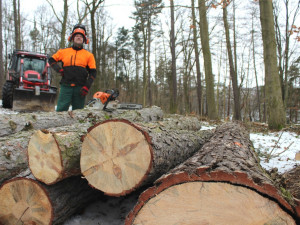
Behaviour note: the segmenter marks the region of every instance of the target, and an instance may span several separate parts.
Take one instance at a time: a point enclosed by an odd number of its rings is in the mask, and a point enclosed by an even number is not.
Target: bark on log
[[[287,190],[296,198],[300,200],[300,181],[299,183],[300,177],[300,166],[298,166],[288,171],[283,174],[284,182],[285,185]]]
[[[258,159],[254,151],[247,131],[241,124],[235,123],[228,123],[217,128],[212,138],[193,156],[186,161],[155,181],[155,185],[144,192],[140,196],[137,204],[127,217],[125,224],[174,224],[178,223],[191,224],[216,224],[247,225],[276,224],[284,225],[299,224],[299,204],[291,199],[289,203],[276,188],[260,166]]]
[[[28,167],[26,152],[30,139],[34,132],[34,129],[39,129],[51,127],[48,132],[57,133],[52,135],[56,137],[60,137],[64,134],[66,139],[68,131],[70,135],[64,144],[58,147],[65,150],[66,156],[70,158],[70,163],[73,163],[71,156],[76,153],[76,149],[71,147],[79,141],[74,138],[80,138],[79,130],[83,134],[91,126],[95,123],[111,118],[124,118],[133,121],[142,121],[146,122],[160,120],[163,118],[163,111],[158,107],[154,106],[150,108],[145,108],[137,111],[131,110],[117,110],[111,113],[93,109],[77,110],[70,112],[63,112],[59,113],[53,112],[26,113],[18,114],[10,114],[0,118],[0,135],[7,135],[0,138],[0,184],[5,180],[9,179]],[[79,164],[79,156],[77,156],[75,171],[68,171],[68,165],[62,172],[57,181],[63,178],[73,175],[77,175],[80,173]],[[72,124],[67,126],[61,126],[66,124]],[[78,134],[73,134],[75,130]],[[70,153],[71,150],[75,152]],[[72,142],[67,140],[73,140]]]
[[[129,120],[136,121],[155,121],[163,119],[163,113],[160,107],[154,106],[150,108],[146,108],[139,110],[116,110],[112,112],[108,112],[97,109],[89,108],[81,110],[76,110],[68,112],[47,112],[29,113],[9,114],[5,114],[0,117],[0,137],[13,134],[21,131],[35,129],[35,130],[46,129],[54,127],[58,127],[70,125],[80,122],[81,123],[89,121],[94,121],[99,122],[104,120],[108,118],[122,118],[124,117]]]
[[[12,136],[0,137],[0,185],[4,181],[13,177],[20,173],[22,171],[28,168],[27,158],[26,155],[28,143],[30,138],[34,131],[24,131],[19,133]]]
[[[53,184],[67,177],[80,174],[80,165],[81,143],[80,141],[82,136],[85,135],[91,124],[87,123],[83,123],[81,124],[77,123],[71,126],[55,128],[35,132],[32,136],[28,146],[28,156],[29,166],[36,179],[48,185]],[[176,119],[168,119],[159,122],[159,126],[166,129],[183,129],[183,128],[188,129],[197,130],[201,127],[200,122],[196,117],[189,117],[177,116]],[[138,121],[142,121],[143,118],[137,117]],[[127,117],[122,114],[123,119]],[[148,122],[147,117],[144,122]]]
[[[206,142],[208,141],[212,133],[211,131],[197,131],[199,132],[185,130],[167,129],[162,126],[161,122],[153,123],[144,123],[134,124],[126,120],[109,120],[98,124],[90,128],[83,141],[80,162],[81,171],[88,181],[91,186],[102,191],[107,195],[116,196],[120,196],[125,195],[140,187],[153,181],[188,158]]]
[[[0,225],[21,225],[26,224],[43,225],[60,224],[65,221],[69,217],[86,206],[86,204],[96,199],[106,198],[103,194],[96,190],[94,190],[89,186],[85,180],[77,176],[65,180],[54,185],[48,186],[29,178],[16,178],[6,181],[0,188]]]

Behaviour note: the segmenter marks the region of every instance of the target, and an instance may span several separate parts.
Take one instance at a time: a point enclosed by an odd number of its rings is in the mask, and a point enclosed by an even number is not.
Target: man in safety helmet
[[[60,73],[62,77],[60,83],[60,91],[56,111],[68,111],[70,105],[72,105],[72,110],[84,108],[85,98],[93,82],[96,77],[96,65],[94,55],[88,51],[83,48],[83,43],[88,44],[89,40],[86,31],[85,26],[79,24],[74,26],[71,34],[68,39],[69,42],[73,42],[71,47],[62,49],[60,49],[49,59],[49,63],[56,72]],[[57,63],[62,61],[62,67]]]

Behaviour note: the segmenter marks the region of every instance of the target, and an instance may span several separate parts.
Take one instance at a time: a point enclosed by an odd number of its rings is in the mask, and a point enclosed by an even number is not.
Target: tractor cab
[[[20,50],[15,50],[10,58],[10,64],[6,82],[3,88],[3,108],[12,108],[16,110],[27,111],[34,111],[38,110],[47,111],[53,111],[56,97],[56,87],[51,87],[51,72],[49,64],[47,61],[48,57],[44,54]]]

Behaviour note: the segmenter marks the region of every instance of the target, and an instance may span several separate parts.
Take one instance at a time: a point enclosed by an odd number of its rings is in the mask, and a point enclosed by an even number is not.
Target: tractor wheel
[[[14,88],[14,84],[10,82],[6,82],[3,87],[2,92],[2,104],[3,108],[12,108],[13,106],[13,96]]]

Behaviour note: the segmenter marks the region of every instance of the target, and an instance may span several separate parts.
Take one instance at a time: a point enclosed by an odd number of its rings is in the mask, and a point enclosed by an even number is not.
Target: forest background
[[[35,10],[30,9],[25,0],[1,0],[0,43],[0,87],[3,86],[9,65],[9,56],[15,48],[45,53],[50,56],[58,50],[69,46],[67,39],[74,25],[78,23],[86,25],[90,43],[84,47],[95,55],[97,67],[97,77],[89,93],[88,100],[95,92],[115,88],[120,90],[119,101],[140,103],[145,106],[159,105],[166,113],[194,114],[213,119],[236,119],[240,120],[268,122],[270,128],[281,128],[287,122],[300,122],[300,94],[300,27],[299,10],[300,4],[298,0],[180,0],[124,0],[122,4],[128,4],[132,9],[126,26],[115,24],[118,14],[113,13],[114,0],[65,0],[61,1],[41,0]],[[53,85],[59,87],[60,76],[54,73]],[[120,11],[118,15],[127,14],[130,8],[124,7],[124,12]]]

